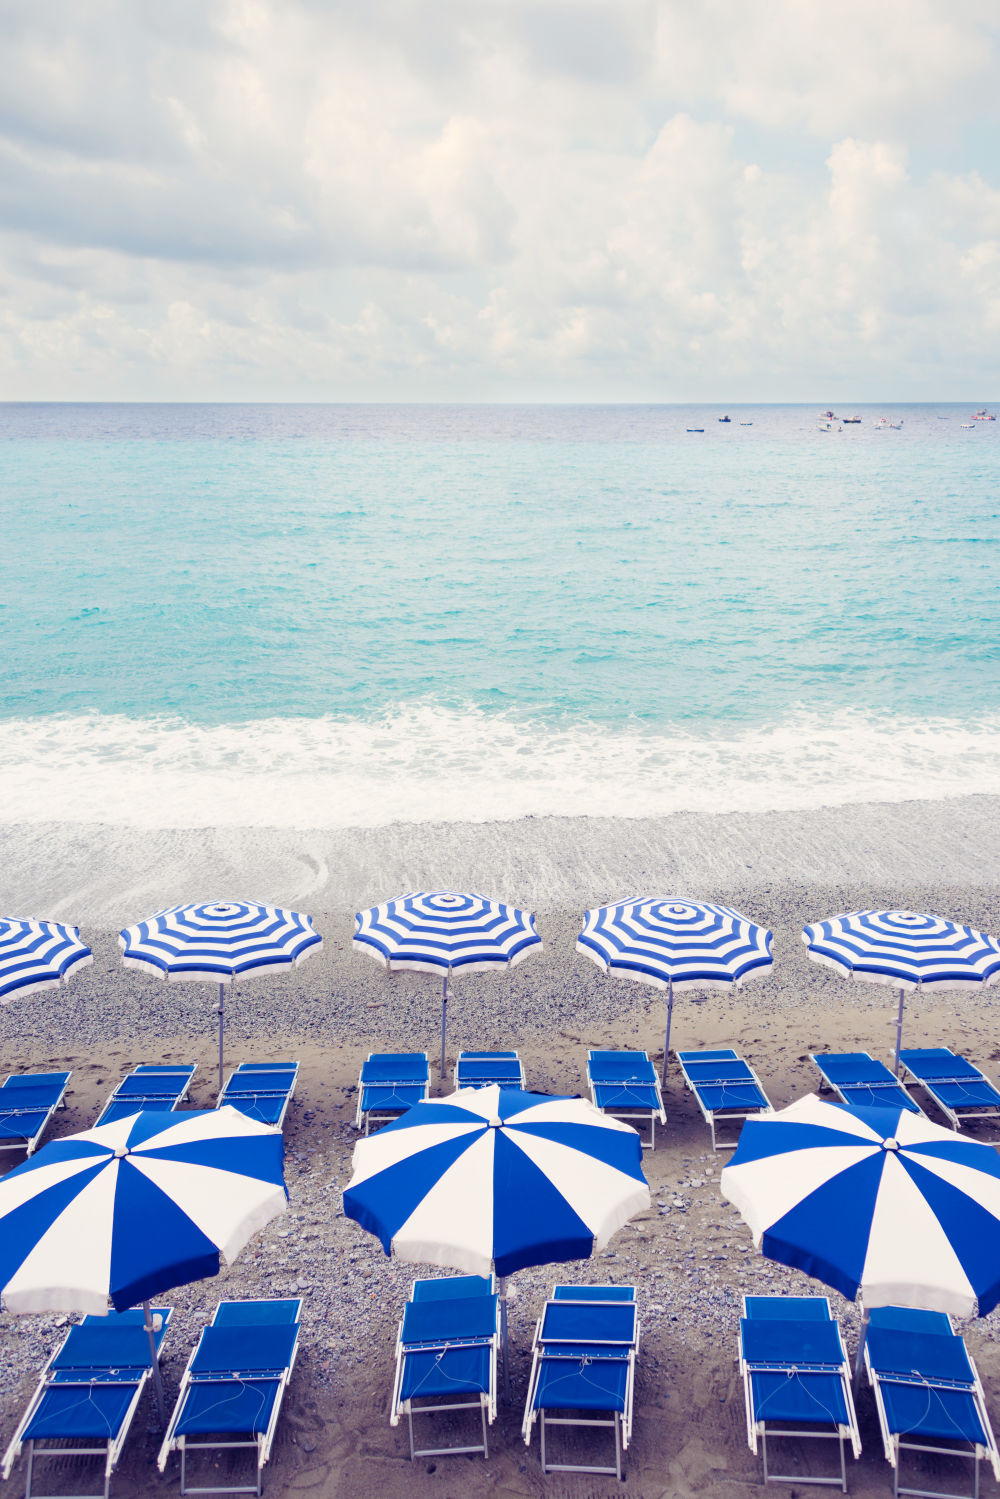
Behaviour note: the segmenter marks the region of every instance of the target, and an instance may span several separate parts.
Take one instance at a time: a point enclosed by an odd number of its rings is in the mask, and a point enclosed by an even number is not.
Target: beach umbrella
[[[721,1173],[721,1193],[739,1209],[765,1257],[802,1270],[852,1299],[860,1295],[864,1314],[862,1345],[869,1309],[887,1304],[941,1311],[960,1317],[984,1316],[1000,1302],[1000,1158],[992,1146],[959,1136],[916,1113],[894,1106],[855,1107],[825,1102],[812,1094],[775,1113],[745,1121],[735,1153]]]
[[[531,1266],[589,1258],[629,1219],[649,1206],[651,1196],[642,1171],[642,1146],[636,1130],[599,1112],[589,1100],[538,1095],[494,1085],[417,1103],[395,1121],[355,1145],[352,1178],[343,1196],[344,1213],[379,1239],[387,1255],[479,1275],[496,1274],[499,1280],[502,1338],[506,1351],[506,1281],[515,1271]]]
[[[92,962],[91,949],[80,940],[78,928],[46,920],[0,917],[0,1004],[7,1004],[14,998],[47,988],[60,986],[76,971]]]
[[[805,926],[802,935],[812,960],[833,968],[844,976],[871,983],[887,985],[899,990],[896,1028],[895,1069],[898,1073],[905,997],[907,990],[979,987],[1000,982],[1000,941],[972,928],[935,915],[899,910],[880,911],[860,910]]]
[[[249,901],[190,904],[168,908],[120,932],[123,964],[173,982],[213,982],[218,984],[218,1068],[220,1092],[223,1082],[224,987],[236,980],[267,974],[297,965],[322,946],[322,939],[313,929],[311,916]]]
[[[441,1078],[444,1082],[447,1014],[451,975],[455,972],[473,972],[512,967],[542,945],[535,929],[534,915],[480,895],[450,891],[412,892],[356,914],[354,947],[376,958],[389,970],[410,969],[438,974],[442,977]]]
[[[577,947],[607,973],[668,990],[668,1006],[662,1077],[666,1081],[674,992],[678,989],[741,986],[746,979],[771,967],[772,933],[728,907],[681,898],[660,896],[633,898],[586,911]]]
[[[252,1235],[287,1207],[281,1133],[228,1106],[213,1111],[141,1112],[46,1144],[35,1155],[0,1179],[0,1299],[9,1310],[24,1313],[48,1311],[106,1314],[109,1301],[117,1311],[142,1304],[161,1416],[163,1397],[153,1339],[150,1300],[166,1290],[219,1272],[221,1261],[231,1262]]]

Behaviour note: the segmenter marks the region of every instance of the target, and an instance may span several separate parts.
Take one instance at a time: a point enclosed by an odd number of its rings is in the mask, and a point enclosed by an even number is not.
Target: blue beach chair
[[[416,1279],[413,1284],[410,1301],[449,1299],[462,1299],[479,1295],[492,1296],[496,1290],[495,1276],[491,1275],[485,1277],[476,1275],[441,1276]]]
[[[957,1131],[964,1122],[977,1119],[997,1119],[1000,1115],[1000,1092],[977,1067],[947,1048],[902,1049],[900,1059],[907,1074],[929,1094]]]
[[[26,1499],[32,1499],[35,1463],[40,1459],[99,1458],[104,1460],[103,1499],[108,1499],[111,1477],[117,1465],[146,1384],[152,1377],[149,1342],[142,1309],[98,1316],[89,1315],[71,1328],[44,1370],[25,1413],[3,1457],[2,1474],[7,1479],[23,1447],[27,1447]],[[170,1308],[154,1308],[154,1342],[158,1355],[171,1314]]]
[[[886,1458],[893,1467],[893,1495],[926,1495],[931,1491],[902,1484],[900,1470],[904,1451],[969,1460],[973,1462],[973,1496],[979,1496],[980,1461],[989,1458],[995,1476],[1000,1480],[1000,1457],[985,1405],[985,1399],[978,1373],[961,1337],[955,1334],[945,1313],[913,1313],[904,1308],[883,1308],[871,1313],[865,1344],[865,1364],[874,1392]],[[959,1491],[934,1489],[935,1496],[961,1498]]]
[[[215,1106],[230,1105],[260,1122],[281,1129],[295,1089],[299,1067],[299,1062],[276,1062],[272,1063],[242,1063],[228,1078]]]
[[[179,1395],[158,1455],[158,1467],[162,1473],[172,1450],[180,1452],[180,1493],[242,1493],[262,1495],[262,1474],[271,1452],[282,1402],[297,1356],[301,1299],[219,1302],[210,1325],[203,1329],[182,1378]],[[231,1451],[248,1448],[256,1452],[255,1481],[251,1484],[191,1486],[187,1482],[188,1451]]]
[[[744,1387],[748,1443],[755,1456],[761,1448],[764,1482],[833,1485],[847,1492],[846,1445],[850,1441],[855,1459],[860,1455],[861,1445],[851,1387],[851,1373],[839,1325],[832,1317],[827,1297],[744,1297],[744,1314],[740,1321],[739,1360]],[[785,1438],[831,1440],[838,1442],[840,1471],[838,1476],[782,1475],[769,1471],[768,1441]]]
[[[917,1114],[923,1112],[889,1068],[866,1052],[834,1054],[809,1054],[821,1077],[820,1091],[831,1090],[847,1105],[859,1107],[882,1106],[900,1107]]]
[[[419,1457],[481,1453],[488,1458],[488,1426],[496,1418],[497,1366],[500,1337],[498,1297],[482,1277],[446,1277],[414,1283],[414,1298],[406,1304],[397,1339],[395,1380],[391,1400],[390,1425],[397,1426],[403,1414],[407,1417],[411,1461]],[[414,1441],[413,1416],[472,1411],[480,1412],[481,1441],[444,1447],[417,1448]]]
[[[524,1070],[517,1051],[461,1051],[458,1056],[454,1076],[455,1089],[475,1088],[493,1085],[524,1090],[525,1084]]]
[[[33,1153],[56,1108],[65,1107],[64,1096],[72,1072],[46,1072],[27,1074],[10,1074],[0,1088],[0,1152],[12,1150],[25,1150],[28,1157]]]
[[[186,1098],[198,1064],[173,1064],[167,1065],[140,1064],[117,1085],[95,1123],[102,1125],[122,1119],[142,1110],[174,1111]]]
[[[532,1364],[522,1429],[525,1444],[529,1446],[535,1421],[539,1420],[541,1472],[580,1472],[622,1477],[622,1454],[628,1447],[632,1429],[635,1369],[640,1333],[634,1288],[557,1286],[536,1326]],[[553,1426],[613,1429],[615,1438],[615,1465],[553,1463],[547,1452],[548,1429]]]
[[[587,1076],[592,1099],[596,1107],[610,1116],[637,1126],[648,1119],[651,1139],[643,1145],[655,1149],[655,1130],[657,1118],[663,1126],[666,1120],[659,1078],[646,1053],[638,1051],[592,1050],[588,1053]]]
[[[358,1101],[355,1125],[367,1135],[371,1125],[385,1123],[398,1117],[414,1104],[427,1098],[429,1092],[430,1076],[427,1053],[371,1053],[361,1068],[358,1084]]]
[[[713,1150],[735,1148],[738,1139],[720,1142],[717,1138],[717,1123],[721,1121],[738,1122],[771,1110],[771,1106],[756,1072],[731,1048],[685,1051],[677,1053],[686,1086],[692,1091],[703,1117],[710,1127]]]

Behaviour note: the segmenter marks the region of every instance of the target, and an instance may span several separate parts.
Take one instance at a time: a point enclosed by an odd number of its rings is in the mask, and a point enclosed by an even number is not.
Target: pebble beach
[[[80,921],[95,962],[63,988],[0,1008],[3,1070],[73,1068],[66,1109],[54,1118],[49,1137],[87,1128],[121,1076],[138,1061],[197,1061],[192,1106],[215,1104],[213,996],[207,985],[161,985],[119,965],[118,926],[173,900],[247,895],[311,911],[325,948],[298,970],[239,985],[227,999],[227,1062],[297,1058],[302,1070],[285,1131],[289,1211],[255,1238],[217,1281],[191,1284],[162,1299],[176,1308],[164,1352],[168,1400],[175,1391],[191,1345],[219,1297],[303,1296],[301,1351],[265,1481],[265,1493],[348,1496],[632,1496],[743,1495],[761,1476],[747,1445],[735,1351],[740,1299],[745,1292],[818,1290],[803,1275],[760,1259],[745,1226],[717,1189],[724,1153],[712,1154],[708,1132],[674,1065],[664,1094],[669,1122],[644,1160],[653,1204],[591,1262],[519,1272],[511,1284],[512,1399],[491,1431],[491,1457],[409,1460],[405,1431],[387,1424],[396,1327],[416,1267],[394,1262],[341,1211],[341,1193],[350,1176],[358,1068],[370,1049],[419,1049],[437,1058],[439,987],[428,975],[387,975],[351,946],[354,908],[408,888],[449,885],[483,890],[535,910],[545,949],[507,975],[477,975],[457,984],[449,1021],[449,1056],[462,1046],[519,1048],[532,1092],[583,1093],[588,1046],[641,1047],[662,1058],[664,1003],[656,990],[607,979],[574,948],[582,908],[627,893],[660,891],[724,901],[774,929],[774,970],[738,992],[679,998],[674,1017],[676,1045],[737,1045],[755,1068],[776,1108],[817,1087],[810,1049],[864,1049],[889,1058],[895,1012],[889,990],[845,981],[808,961],[799,934],[803,923],[834,911],[879,904],[934,910],[991,931],[1000,928],[1000,799],[980,796],[937,802],[861,805],[794,814],[686,815],[651,820],[533,819],[507,824],[401,825],[365,830],[146,830],[37,824],[3,829],[0,906]],[[642,1328],[634,1432],[625,1481],[540,1473],[536,1442],[526,1450],[519,1434],[534,1318],[556,1278],[637,1284]],[[1000,1061],[1000,992],[930,995],[907,1006],[908,1042],[952,1045],[996,1078]],[[66,1324],[63,1317],[0,1315],[0,1443],[6,1446],[35,1378]],[[118,1497],[177,1491],[176,1467],[156,1473],[157,1432],[151,1401],[139,1416],[111,1491]],[[869,1393],[858,1399],[865,1453],[849,1474],[852,1494],[885,1494],[890,1481]],[[990,1402],[1000,1387],[1000,1316],[964,1327]],[[855,1308],[832,1298],[851,1347],[858,1331]]]

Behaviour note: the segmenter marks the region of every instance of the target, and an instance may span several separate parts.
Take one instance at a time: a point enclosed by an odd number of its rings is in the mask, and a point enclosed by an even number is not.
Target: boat
[[[685,430],[689,433],[703,433],[705,429],[703,428],[689,428]]]
[[[740,421],[739,424],[741,426],[748,427],[753,425],[752,421]]]
[[[841,432],[843,427],[833,421],[821,421],[819,424],[819,431],[826,431]]]
[[[827,411],[820,413],[820,419],[829,421],[836,420],[835,413],[828,409]]]
[[[960,423],[962,428],[968,430],[974,430],[974,421]]]
[[[903,424],[902,421],[895,423],[891,422],[886,416],[882,416],[876,424],[876,428],[882,430],[900,430]]]
[[[995,421],[997,417],[984,408],[981,410],[974,413],[973,418],[974,421]]]
[[[727,414],[722,417],[718,418],[718,421],[722,423],[729,423],[731,420]]]
[[[863,419],[859,416],[854,416],[841,419],[844,424],[860,424]]]

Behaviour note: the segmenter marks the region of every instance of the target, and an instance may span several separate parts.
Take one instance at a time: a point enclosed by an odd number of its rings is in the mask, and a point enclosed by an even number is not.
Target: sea
[[[348,827],[392,823],[768,810],[1000,791],[1000,422],[972,421],[973,405],[862,406],[837,412],[862,421],[824,430],[816,406],[5,404],[0,407],[0,820],[157,826]]]

